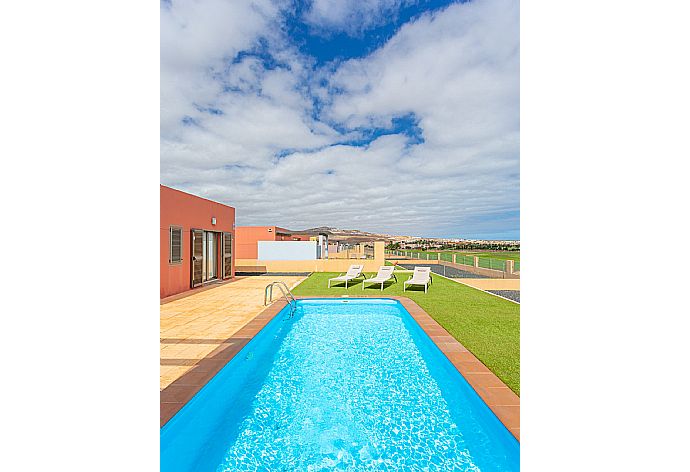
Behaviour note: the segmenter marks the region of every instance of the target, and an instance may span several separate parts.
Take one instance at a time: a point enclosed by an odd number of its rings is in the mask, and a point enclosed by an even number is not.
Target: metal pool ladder
[[[278,286],[283,296],[288,304],[290,305],[291,309],[289,317],[293,316],[296,309],[296,300],[294,296],[288,287],[284,282],[280,281],[273,281],[265,287],[264,306],[268,305],[268,303],[272,301],[272,294],[274,286]]]

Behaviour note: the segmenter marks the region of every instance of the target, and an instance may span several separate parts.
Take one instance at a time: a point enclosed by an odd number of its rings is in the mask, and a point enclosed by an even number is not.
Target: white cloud
[[[161,67],[161,183],[236,206],[239,224],[276,224],[295,229],[325,225],[418,234],[472,236],[518,229],[515,215],[519,209],[519,23],[517,2],[505,0],[478,0],[468,4],[454,5],[405,25],[388,43],[367,57],[315,70],[311,59],[300,54],[280,28],[282,6],[269,3],[207,1],[187,4],[172,12],[163,11]],[[337,145],[358,133],[338,134],[328,123],[349,127],[390,126],[394,117],[415,113],[425,141],[411,146],[404,135],[383,135],[365,147]],[[270,67],[252,54],[233,61],[238,52],[256,47],[262,39],[275,61],[285,66]],[[314,113],[313,97],[319,97],[325,104],[320,116]],[[288,148],[296,152],[281,157],[278,153]]]
[[[388,20],[397,13],[401,6],[416,3],[416,0],[314,0],[304,15],[303,20],[327,35],[329,31],[346,32],[352,35],[357,35],[370,28],[381,24]]]
[[[227,0],[182,0],[161,5],[161,124],[163,130],[173,126],[184,116],[193,113],[195,103],[206,103],[212,101],[221,91],[220,84],[212,79],[212,72],[222,68],[224,59],[232,59],[239,52],[253,47],[264,33],[271,30],[271,26],[279,12],[279,8],[271,1]]]
[[[453,218],[462,228],[462,222],[488,213],[519,211],[519,15],[517,2],[505,0],[480,0],[469,4],[454,5],[438,13],[425,15],[404,27],[383,47],[368,57],[344,63],[332,78],[331,85],[346,92],[334,98],[329,118],[353,127],[374,123],[385,125],[392,117],[415,112],[426,142],[416,147],[398,162],[399,182],[408,183],[422,193],[444,191],[444,198],[437,198],[430,212],[441,218]]]
[[[331,118],[354,126],[364,124],[373,117],[384,118],[413,111],[424,119],[425,135],[436,144],[456,144],[456,140],[481,139],[504,131],[517,129],[519,100],[518,11],[517,3],[507,0],[480,0],[472,3],[452,6],[434,15],[426,15],[415,22],[405,26],[382,48],[367,58],[349,61],[336,72],[331,84],[346,90],[345,94],[336,98],[331,111]]]
[[[271,22],[279,12],[278,5],[268,0],[261,1],[253,0],[177,0],[168,5],[163,5],[161,9],[161,64],[182,67],[206,67],[226,57],[232,58],[240,51],[251,47],[259,35],[268,30]]]

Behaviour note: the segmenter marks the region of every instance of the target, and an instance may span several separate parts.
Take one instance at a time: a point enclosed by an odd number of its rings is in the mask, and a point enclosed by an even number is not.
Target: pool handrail
[[[272,296],[273,286],[278,286],[282,293],[283,297],[286,301],[291,307],[290,317],[293,315],[296,308],[296,300],[294,296],[286,284],[282,281],[273,281],[265,287],[264,306],[268,305],[268,302],[272,302]]]

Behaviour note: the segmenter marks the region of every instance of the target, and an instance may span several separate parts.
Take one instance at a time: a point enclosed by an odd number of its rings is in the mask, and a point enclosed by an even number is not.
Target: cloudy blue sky
[[[409,0],[319,0],[307,1],[257,0],[174,0],[161,2],[161,183],[236,207],[238,225],[277,225],[294,229],[324,226],[423,236],[507,239],[519,239],[519,5],[512,0],[475,0],[468,2]]]

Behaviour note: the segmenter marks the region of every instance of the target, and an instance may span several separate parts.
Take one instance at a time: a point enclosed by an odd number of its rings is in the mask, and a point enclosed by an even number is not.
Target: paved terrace
[[[291,289],[307,277],[301,276],[278,276],[274,277],[249,277],[192,294],[183,298],[163,303],[160,307],[160,364],[160,389],[163,390],[193,368],[198,366],[199,362],[211,353],[224,345],[225,341],[258,315],[265,309],[263,305],[265,285],[273,281],[284,281]],[[274,292],[274,299],[281,295],[277,288]]]

